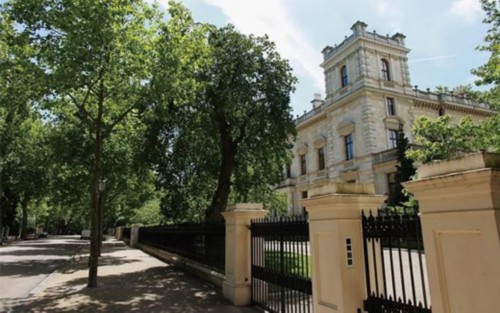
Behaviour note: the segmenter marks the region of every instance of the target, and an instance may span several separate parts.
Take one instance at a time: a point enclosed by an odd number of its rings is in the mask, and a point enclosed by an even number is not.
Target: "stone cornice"
[[[313,116],[308,119],[304,120],[297,124],[296,129],[297,127],[297,131],[300,131],[310,127],[327,119],[327,113],[324,111],[323,111],[318,114]]]
[[[322,105],[320,111],[310,117],[302,118],[296,125],[298,131],[306,129],[314,125],[327,119],[328,114],[345,105],[350,103],[359,97],[364,95],[367,96],[376,95],[396,97],[397,99],[410,101],[417,107],[429,108],[437,110],[442,107],[446,110],[451,110],[464,113],[487,117],[495,114],[495,112],[478,106],[469,106],[464,104],[456,103],[449,101],[441,101],[432,99],[428,99],[404,92],[396,90],[385,89],[381,89],[374,86],[367,86],[365,85],[355,90],[338,100],[334,101],[327,99],[328,102]]]
[[[414,96],[410,96],[406,95],[409,99],[411,99],[416,107],[431,108],[436,109],[443,108],[446,110],[451,110],[457,112],[468,114],[472,114],[486,117],[491,116],[495,114],[493,111],[479,107],[463,105],[461,104],[449,102],[442,102],[423,99],[420,99]]]
[[[319,65],[324,68],[329,68],[331,64],[333,59],[337,60],[341,60],[351,54],[356,52],[361,49],[368,49],[372,48],[378,51],[383,47],[383,51],[387,51],[399,53],[405,55],[411,50],[403,46],[397,46],[393,44],[384,42],[362,35],[357,37],[351,41],[346,40],[344,46],[339,46],[337,50],[328,55],[328,58]],[[359,41],[359,45],[355,44]]]

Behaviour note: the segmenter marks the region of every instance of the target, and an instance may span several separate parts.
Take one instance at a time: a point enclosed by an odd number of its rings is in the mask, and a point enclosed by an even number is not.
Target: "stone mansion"
[[[376,194],[389,193],[395,181],[396,163],[396,136],[401,130],[412,144],[413,140],[411,129],[415,119],[423,114],[433,118],[447,113],[457,120],[463,116],[471,116],[473,120],[480,120],[492,114],[489,107],[458,95],[448,94],[436,94],[429,91],[422,91],[411,85],[407,56],[410,50],[405,47],[405,36],[399,32],[389,37],[366,31],[367,24],[358,21],[351,28],[353,33],[342,42],[334,47],[328,46],[323,49],[323,62],[321,66],[324,70],[326,90],[325,100],[317,93],[312,103],[312,110],[296,119],[297,136],[293,150],[294,157],[291,165],[286,171],[286,178],[277,189],[287,194],[290,213],[297,214],[302,212],[300,200],[308,197],[308,191],[314,188],[337,183],[374,183]]]

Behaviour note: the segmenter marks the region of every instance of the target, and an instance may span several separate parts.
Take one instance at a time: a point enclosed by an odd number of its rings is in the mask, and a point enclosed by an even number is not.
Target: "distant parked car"
[[[86,239],[90,240],[90,236],[91,234],[90,230],[86,229],[88,230],[82,230],[80,239]]]

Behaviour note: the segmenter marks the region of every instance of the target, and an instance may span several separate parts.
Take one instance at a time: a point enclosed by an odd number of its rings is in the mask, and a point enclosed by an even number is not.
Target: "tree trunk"
[[[91,237],[90,248],[89,265],[88,288],[97,288],[97,282],[98,260],[99,252],[99,233],[98,229],[99,225],[99,212],[100,210],[98,200],[98,188],[102,170],[101,166],[103,146],[102,124],[103,120],[103,93],[102,95],[103,86],[101,86],[101,92],[98,110],[98,115],[95,124],[95,141],[93,167],[91,175],[90,195],[91,197]]]
[[[236,151],[236,145],[232,141],[229,135],[225,131],[221,133],[221,164],[220,168],[217,188],[215,192],[210,206],[205,217],[207,222],[216,222],[220,220],[221,212],[225,211],[227,204],[231,186],[231,177],[234,170]]]
[[[104,191],[99,191],[98,197],[99,217],[98,233],[99,237],[99,245],[98,256],[101,256],[102,245],[103,237],[103,229],[104,223],[103,225],[104,217],[104,206],[106,198],[106,194],[107,194],[106,190],[102,190]]]
[[[22,215],[21,234],[21,238],[25,241],[27,237],[28,223],[28,206],[30,199],[29,195],[24,194],[24,197],[21,203],[22,211]]]
[[[0,185],[0,245],[3,245],[3,222],[4,210],[3,195],[3,191],[1,188],[2,186]],[[0,183],[1,181],[1,172],[0,174]]]

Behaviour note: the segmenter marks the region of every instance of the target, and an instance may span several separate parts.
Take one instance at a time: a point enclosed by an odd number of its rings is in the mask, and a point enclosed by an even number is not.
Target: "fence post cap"
[[[238,203],[231,205],[227,206],[227,212],[234,211],[245,211],[252,210],[254,211],[263,210],[263,204],[259,203]]]

